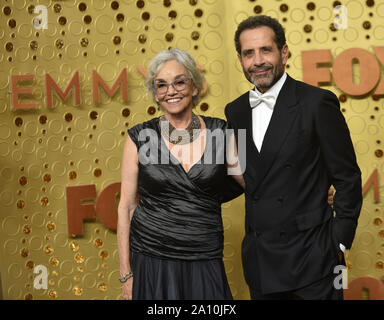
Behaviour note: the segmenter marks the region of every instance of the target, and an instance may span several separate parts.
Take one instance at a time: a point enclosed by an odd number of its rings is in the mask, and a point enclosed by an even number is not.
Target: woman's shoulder
[[[128,133],[132,140],[137,144],[139,143],[139,137],[140,133],[144,130],[153,130],[153,134],[156,135],[156,131],[155,133],[159,119],[160,118],[153,118],[153,119],[137,124],[127,130]],[[148,136],[148,132],[144,132],[146,136]]]
[[[207,128],[212,130],[217,129],[225,129],[227,124],[227,122],[221,118],[204,116],[200,115],[204,121],[206,125]]]
[[[156,129],[157,124],[159,120],[159,118],[154,118],[147,121],[137,124],[127,130],[130,132],[135,133],[139,133],[141,130],[146,129]]]

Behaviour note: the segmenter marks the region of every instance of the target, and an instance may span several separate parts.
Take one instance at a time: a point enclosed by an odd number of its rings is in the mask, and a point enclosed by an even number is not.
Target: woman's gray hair
[[[173,48],[169,50],[163,50],[158,53],[150,62],[146,76],[145,84],[149,92],[151,92],[154,96],[153,86],[155,78],[165,63],[172,60],[175,60],[185,67],[189,74],[192,80],[192,84],[198,89],[198,96],[203,88],[204,81],[204,77],[198,69],[194,60],[192,56],[187,52],[183,50],[177,48]]]

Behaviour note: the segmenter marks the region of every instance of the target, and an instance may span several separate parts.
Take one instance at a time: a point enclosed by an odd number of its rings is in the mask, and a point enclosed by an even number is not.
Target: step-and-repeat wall
[[[0,0],[0,267],[2,294],[3,299],[120,299],[119,262],[116,240],[116,220],[122,151],[128,128],[162,114],[143,90],[144,75],[150,59],[162,49],[177,47],[187,50],[193,55],[206,78],[206,91],[195,110],[197,114],[224,118],[224,106],[251,87],[244,77],[234,49],[233,37],[237,24],[250,15],[265,14],[279,19],[285,29],[291,53],[286,70],[292,77],[332,90],[339,98],[343,114],[348,122],[362,174],[364,187],[364,203],[354,244],[347,254],[348,275],[350,297],[369,299],[383,298],[384,244],[383,206],[380,198],[383,194],[384,81],[382,77],[384,60],[384,0],[309,1],[251,0],[64,0]],[[222,206],[225,233],[224,262],[234,299],[249,299],[242,272],[240,248],[244,230],[244,196]]]

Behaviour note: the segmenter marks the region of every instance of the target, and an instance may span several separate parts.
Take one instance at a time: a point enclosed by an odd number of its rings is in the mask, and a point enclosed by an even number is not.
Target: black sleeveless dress
[[[226,121],[216,118],[202,117],[206,125],[206,144],[202,158],[186,172],[176,158],[170,153],[161,136],[159,126],[159,117],[133,127],[127,131],[138,148],[139,164],[138,187],[140,199],[132,218],[130,230],[130,239],[131,267],[134,274],[133,287],[133,299],[210,299],[215,300],[232,299],[223,264],[223,229],[221,213],[221,203],[228,201],[240,195],[244,191],[227,173],[225,162]]]

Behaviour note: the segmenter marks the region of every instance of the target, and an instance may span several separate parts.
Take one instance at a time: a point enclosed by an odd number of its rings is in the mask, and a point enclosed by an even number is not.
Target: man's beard
[[[280,60],[279,62],[275,67],[272,65],[267,65],[259,67],[252,67],[247,70],[242,69],[244,73],[247,80],[254,84],[257,89],[261,89],[265,91],[273,86],[280,78],[284,71],[284,67]],[[269,73],[258,76],[254,72],[266,71],[267,69]]]

